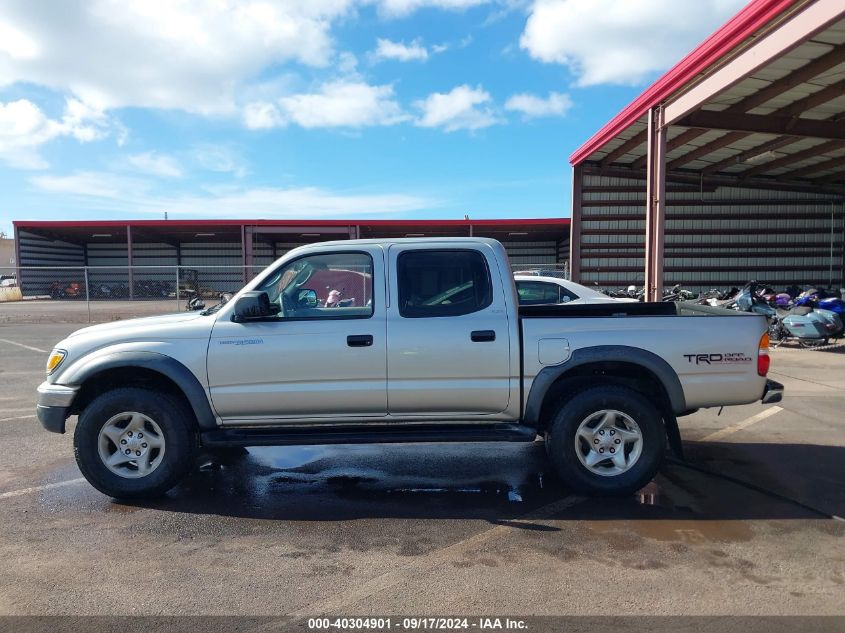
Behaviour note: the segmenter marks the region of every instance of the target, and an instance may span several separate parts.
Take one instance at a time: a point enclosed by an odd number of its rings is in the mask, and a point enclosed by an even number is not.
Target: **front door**
[[[216,411],[225,423],[300,419],[385,416],[387,412],[386,377],[386,337],[384,284],[374,284],[373,279],[384,279],[384,257],[382,249],[378,246],[312,253],[284,263],[255,290],[264,290],[280,308],[279,316],[264,320],[238,323],[220,317],[213,328],[208,351],[208,374],[211,398]]]

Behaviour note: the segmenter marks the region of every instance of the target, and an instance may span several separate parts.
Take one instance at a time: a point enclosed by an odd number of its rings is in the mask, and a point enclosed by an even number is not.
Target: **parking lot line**
[[[24,415],[0,419],[0,422],[4,422],[24,419],[37,417],[36,414],[26,414],[28,415]]]
[[[736,432],[747,428],[754,424],[763,420],[783,410],[783,408],[778,406],[773,406],[765,410],[740,422],[729,426],[703,437],[700,441],[711,441],[719,439]]]
[[[80,477],[75,479],[58,482],[11,491],[0,493],[0,500],[21,496],[31,493],[63,487],[80,483],[85,481],[85,479]]]
[[[0,342],[2,342],[40,353],[49,353],[49,351],[45,350],[35,347],[16,342],[8,339],[0,338]]]

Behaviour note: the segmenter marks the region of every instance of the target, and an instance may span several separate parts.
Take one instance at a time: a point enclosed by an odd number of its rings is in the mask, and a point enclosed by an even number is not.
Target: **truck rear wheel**
[[[640,393],[621,386],[605,386],[587,389],[564,401],[554,417],[546,436],[547,451],[552,465],[560,477],[577,491],[593,495],[608,495],[629,494],[641,488],[655,476],[661,464],[666,445],[666,434],[659,411]]]
[[[92,401],[80,415],[74,434],[74,449],[77,463],[83,475],[95,488],[107,495],[118,498],[144,498],[160,496],[179,482],[193,465],[197,442],[193,414],[183,401],[168,394],[145,388],[120,388],[103,393]]]

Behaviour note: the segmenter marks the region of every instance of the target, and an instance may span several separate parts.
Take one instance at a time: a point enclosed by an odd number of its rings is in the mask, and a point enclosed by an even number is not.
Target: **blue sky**
[[[569,216],[569,154],[653,80],[740,8],[744,0],[698,0],[687,4],[660,0],[256,0],[208,2],[200,0],[5,0],[0,7],[0,231],[10,231],[12,219],[101,219],[170,218],[460,218]]]

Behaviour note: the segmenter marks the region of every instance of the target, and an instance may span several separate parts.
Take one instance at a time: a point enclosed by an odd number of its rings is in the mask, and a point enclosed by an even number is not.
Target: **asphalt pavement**
[[[65,436],[43,432],[34,415],[35,387],[42,380],[47,353],[54,343],[81,325],[4,323],[0,323],[0,615],[354,615],[358,614],[667,615],[845,614],[845,454],[845,346],[813,351],[783,348],[774,351],[771,376],[787,385],[783,403],[701,411],[680,420],[688,463],[672,462],[640,494],[618,499],[586,499],[573,494],[549,472],[542,444],[484,443],[257,448],[227,460],[203,459],[189,478],[160,501],[137,503],[117,502],[99,493],[82,480],[73,458],[71,420]]]

